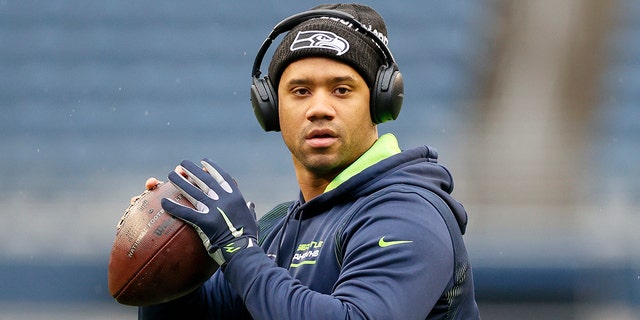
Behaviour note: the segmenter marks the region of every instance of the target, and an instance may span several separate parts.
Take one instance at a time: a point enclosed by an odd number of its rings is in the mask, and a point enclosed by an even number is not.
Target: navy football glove
[[[163,209],[175,217],[183,220],[195,228],[210,256],[221,266],[225,265],[233,255],[245,248],[257,245],[257,224],[254,211],[247,204],[231,176],[224,171],[209,159],[202,159],[203,169],[190,161],[185,160],[180,164],[187,176],[187,178],[173,171],[168,176],[170,181],[193,205],[196,209],[189,208],[166,198],[161,200]]]

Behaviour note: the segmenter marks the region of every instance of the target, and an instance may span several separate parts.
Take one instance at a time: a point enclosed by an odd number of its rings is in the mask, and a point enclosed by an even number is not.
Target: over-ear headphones
[[[372,121],[377,124],[396,119],[400,111],[404,95],[404,88],[402,76],[388,47],[382,40],[348,13],[337,10],[312,10],[293,15],[279,22],[273,29],[263,43],[258,52],[253,65],[252,73],[251,100],[256,118],[265,131],[280,131],[278,108],[277,88],[274,88],[268,76],[260,78],[260,67],[264,57],[270,45],[277,36],[292,29],[301,23],[310,19],[324,17],[338,18],[357,26],[357,30],[375,42],[385,62],[378,70],[375,82],[371,89],[370,110]]]

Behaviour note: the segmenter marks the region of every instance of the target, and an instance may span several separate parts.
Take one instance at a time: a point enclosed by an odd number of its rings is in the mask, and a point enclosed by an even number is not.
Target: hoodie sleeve
[[[451,284],[453,273],[453,252],[450,235],[444,222],[435,208],[409,188],[399,187],[393,191],[387,190],[359,200],[346,226],[338,237],[342,248],[339,258],[342,262],[341,272],[331,294],[322,294],[311,290],[292,277],[287,270],[276,266],[259,247],[249,248],[238,254],[230,261],[225,270],[225,276],[239,294],[254,319],[303,319],[307,318],[332,319],[425,319],[445,289]]]

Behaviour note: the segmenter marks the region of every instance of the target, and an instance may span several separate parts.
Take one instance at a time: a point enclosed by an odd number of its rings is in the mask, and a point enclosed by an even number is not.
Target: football
[[[136,306],[156,304],[172,300],[191,292],[209,278],[219,267],[207,253],[195,229],[183,221],[173,217],[161,208],[161,198],[169,198],[181,204],[193,207],[183,195],[170,183],[162,183],[154,189],[145,191],[126,209],[118,224],[108,266],[108,285],[111,296],[121,304]]]

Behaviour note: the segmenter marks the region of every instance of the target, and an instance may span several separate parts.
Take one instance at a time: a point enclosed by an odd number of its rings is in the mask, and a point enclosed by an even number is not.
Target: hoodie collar
[[[324,192],[330,191],[336,188],[341,184],[365,169],[384,159],[401,152],[397,139],[393,134],[387,133],[378,138],[378,140],[373,144],[371,148],[362,155],[354,162],[332,180],[326,188]]]

